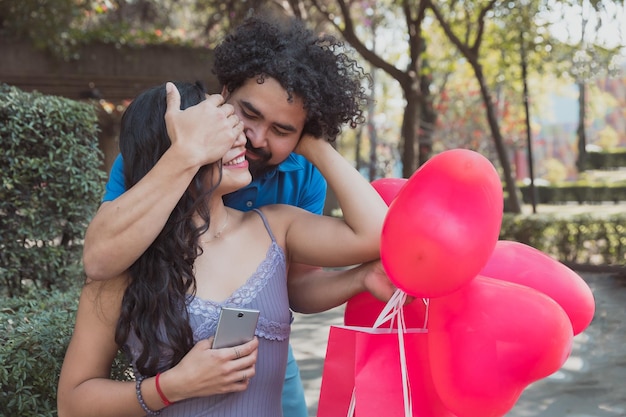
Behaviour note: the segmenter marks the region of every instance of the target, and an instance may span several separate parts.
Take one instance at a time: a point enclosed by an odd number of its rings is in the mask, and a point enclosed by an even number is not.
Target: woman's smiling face
[[[250,183],[252,179],[249,168],[249,164],[246,158],[246,147],[245,149],[246,139],[242,133],[238,137],[231,148],[222,158],[222,180],[219,187],[221,194],[226,194],[237,190],[244,187]]]

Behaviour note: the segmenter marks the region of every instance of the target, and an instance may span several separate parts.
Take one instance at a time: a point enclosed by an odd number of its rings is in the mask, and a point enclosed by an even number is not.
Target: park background
[[[473,149],[488,157],[501,175],[506,201],[501,238],[516,240],[537,247],[582,273],[600,273],[606,283],[621,279],[626,261],[625,221],[626,181],[626,92],[625,13],[623,1],[405,1],[294,0],[288,1],[136,0],[132,1],[2,0],[0,4],[0,163],[4,171],[0,199],[0,368],[0,416],[55,416],[56,379],[73,320],[77,293],[84,278],[80,264],[81,238],[98,205],[110,165],[117,152],[117,127],[123,110],[140,90],[173,79],[202,80],[216,92],[218,87],[210,71],[212,47],[246,15],[268,9],[300,17],[317,30],[334,33],[346,40],[346,53],[354,53],[373,78],[367,87],[372,99],[366,111],[366,122],[360,129],[346,129],[337,142],[338,149],[370,180],[383,177],[410,177],[429,157],[451,148]],[[620,326],[607,326],[609,343],[619,343]],[[583,415],[574,408],[552,417]],[[614,362],[616,375],[626,376],[619,362]],[[601,315],[599,325],[618,308]],[[543,201],[546,194],[559,203]],[[319,322],[322,333],[329,322]],[[327,213],[333,213],[332,195]],[[126,377],[122,365],[117,376]]]
[[[0,81],[31,91],[35,90],[76,99],[92,99],[100,105],[100,146],[105,155],[104,168],[108,170],[117,151],[116,136],[121,112],[138,91],[174,78],[204,80],[213,92],[219,89],[210,71],[211,48],[246,15],[268,9],[298,16],[320,31],[332,33],[344,38],[351,52],[373,76],[367,88],[372,98],[366,109],[367,123],[355,130],[347,128],[336,146],[370,179],[388,176],[408,177],[433,154],[452,147],[473,148],[491,159],[501,172],[510,210],[520,211],[514,183],[538,179],[538,184],[586,181],[587,152],[623,152],[626,148],[626,37],[624,1],[591,1],[587,0],[502,2],[497,0],[465,2],[407,1],[214,1],[208,0],[114,1],[35,0],[23,2],[7,0],[0,3],[0,46],[4,51],[0,66]]]

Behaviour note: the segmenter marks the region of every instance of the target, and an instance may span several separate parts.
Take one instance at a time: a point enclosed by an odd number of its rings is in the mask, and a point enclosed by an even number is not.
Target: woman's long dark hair
[[[221,179],[221,173],[210,180],[211,188],[204,185],[209,176],[215,175],[214,163],[201,168],[169,217],[162,231],[151,245],[129,269],[131,278],[123,298],[121,312],[116,331],[116,342],[124,347],[131,331],[135,333],[143,349],[136,362],[137,369],[145,376],[155,375],[165,359],[169,367],[176,365],[194,344],[186,307],[187,294],[194,293],[196,284],[193,272],[194,261],[201,252],[198,241],[199,235],[208,229],[210,219],[207,200]],[[145,91],[132,101],[121,119],[120,148],[123,159],[126,190],[130,189],[147,174],[171,145],[164,119],[166,108],[166,93],[165,84]],[[199,83],[175,83],[181,95],[181,110],[205,100],[205,90]],[[197,212],[204,221],[201,226],[195,225],[191,217]]]

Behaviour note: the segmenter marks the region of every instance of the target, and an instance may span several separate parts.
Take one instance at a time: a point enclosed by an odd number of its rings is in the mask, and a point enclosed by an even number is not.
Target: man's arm
[[[243,126],[233,114],[232,106],[223,103],[222,96],[214,95],[195,106],[180,111],[180,96],[173,84],[168,82],[166,122],[172,144],[149,173],[129,190],[113,201],[103,203],[86,231],[83,253],[84,266],[87,276],[96,280],[102,280],[118,275],[130,267],[149,246],[159,234],[176,204],[201,166],[219,160],[243,131]],[[213,127],[208,131],[207,126]]]
[[[366,263],[355,267],[336,270],[325,269],[299,264],[291,264],[289,272],[288,286],[290,306],[294,311],[306,314],[322,312],[336,307],[344,303],[357,294],[367,290],[378,299],[385,302],[391,297],[396,289],[389,280],[379,260]],[[332,291],[327,290],[332,287]]]
[[[196,170],[192,168],[182,169],[175,152],[166,152],[150,172],[132,188],[113,201],[103,202],[86,230],[83,253],[83,261],[86,274],[91,278],[97,280],[107,279],[123,272],[144,252],[159,234],[177,203],[195,174]]]

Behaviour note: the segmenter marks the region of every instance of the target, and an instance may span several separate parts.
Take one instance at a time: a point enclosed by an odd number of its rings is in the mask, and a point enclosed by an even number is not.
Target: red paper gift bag
[[[324,363],[317,417],[340,417],[347,416],[354,388],[355,376],[355,348],[357,331],[350,327],[338,326],[331,326],[327,345],[327,349]]]
[[[398,334],[397,330],[343,326],[331,326],[323,373],[317,417],[343,417],[348,415],[353,392],[355,397],[355,417],[405,417],[405,406]],[[454,417],[441,402],[433,386],[428,361],[428,335],[425,329],[406,329],[402,335],[406,354],[406,367],[412,405],[412,415],[422,417]]]

